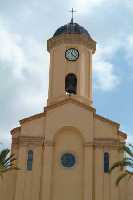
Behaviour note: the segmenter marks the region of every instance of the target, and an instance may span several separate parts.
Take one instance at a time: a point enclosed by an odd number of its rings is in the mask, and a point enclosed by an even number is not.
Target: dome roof
[[[71,20],[71,22],[63,26],[62,26],[56,30],[56,31],[53,36],[54,37],[64,33],[65,34],[83,34],[87,36],[88,37],[90,37],[90,35],[86,29],[78,24],[79,23],[73,23]]]

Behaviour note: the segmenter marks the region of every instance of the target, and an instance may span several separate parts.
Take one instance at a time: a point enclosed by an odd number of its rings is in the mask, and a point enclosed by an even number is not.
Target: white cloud
[[[133,4],[132,0],[123,0],[125,1],[121,3],[121,0],[111,0],[113,1],[105,0],[74,0],[70,2],[73,3],[74,8],[75,8],[79,11],[81,12],[79,13],[85,14],[89,12],[90,13],[97,14],[96,11],[97,8],[102,8],[102,9],[106,8],[106,10],[107,10],[114,8],[114,10],[117,6],[119,8],[123,8],[123,7],[129,11],[131,11],[131,15],[132,13],[133,8]],[[104,12],[102,16],[103,18],[104,14]],[[113,20],[113,17],[112,18]]]
[[[0,129],[0,149],[3,148],[1,149],[5,148],[10,147],[10,137],[11,136],[7,135],[7,133],[3,132],[4,131]]]
[[[100,6],[106,1],[108,0],[74,0],[74,2],[73,3],[75,8],[81,12],[79,13],[85,13],[89,11],[90,12],[91,11],[92,12],[94,7],[96,7]]]
[[[127,63],[126,69],[127,67],[128,71],[130,71],[130,72],[128,76],[128,78],[130,81],[133,80],[133,33],[129,34],[126,38],[124,45],[125,55],[125,59]]]
[[[5,31],[4,28],[0,26],[0,56],[0,60],[3,62],[5,62],[5,67],[7,62],[10,66],[11,64],[12,69],[15,70],[19,71],[24,65],[25,60],[25,56],[23,51],[19,45],[19,42],[21,42],[21,37],[20,37],[16,34],[9,33],[6,29]]]
[[[133,144],[133,134],[131,134],[129,133],[127,138],[127,142]]]
[[[111,59],[114,55],[118,49],[119,47],[119,46],[116,42],[116,45],[112,45],[101,47],[103,46],[98,46],[97,49],[96,55],[94,57],[93,69],[94,73],[94,87],[98,89],[100,89],[104,91],[109,91],[113,89],[118,86],[118,85],[120,81],[118,76],[116,75],[114,70],[115,68],[114,64],[111,61]]]
[[[101,61],[99,60],[95,62],[94,69],[95,85],[94,85],[95,87],[104,91],[109,91],[115,88],[119,83],[119,78],[114,74],[113,70],[114,66],[110,63],[105,61]]]
[[[0,85],[0,91],[1,95],[0,96],[1,112],[4,115],[0,115],[1,126],[0,135],[0,143],[2,140],[3,144],[9,145],[10,137],[9,130],[13,128],[13,126],[17,126],[17,122],[22,118],[33,114],[42,111],[43,107],[46,102],[48,83],[48,55],[46,52],[46,43],[43,50],[43,42],[31,37],[27,37],[11,31],[4,21],[0,19],[0,72],[0,76],[1,82],[4,81],[4,83]]]
[[[33,10],[31,9],[32,8],[26,5],[25,6],[24,4],[23,9],[22,8],[20,13],[21,14],[19,14],[22,21],[29,19],[33,13]]]
[[[125,43],[125,47],[127,59],[130,64],[130,61],[132,65],[133,63],[133,33],[127,36],[127,41]]]
[[[4,21],[3,23],[1,19],[0,21],[0,61],[3,62],[4,62],[4,68],[7,65],[12,68],[12,70],[15,76],[19,78],[23,76],[23,70],[25,69],[28,71],[33,71],[37,73],[41,73],[44,69],[44,74],[46,69],[47,68],[43,67],[46,64],[48,64],[48,59],[46,55],[43,55],[42,45],[36,39],[29,37],[29,38],[16,33],[14,33],[7,29],[8,28],[4,26]]]
[[[23,86],[21,91],[19,91],[17,99],[19,99],[19,104],[22,103],[21,101],[23,100],[23,106],[27,105],[31,107],[36,106],[38,102],[39,104],[40,96],[44,94],[46,98],[47,91],[43,89],[46,87],[47,89],[48,81],[48,55],[46,52],[46,46],[44,49],[44,53],[43,51],[43,47],[40,41],[40,44],[36,39],[32,38],[24,37],[21,35],[14,33],[11,32],[3,26],[2,22],[0,25],[0,62],[3,63],[3,68],[4,68],[8,67],[14,75],[14,79],[16,79],[16,84],[18,83]],[[2,90],[2,86],[1,84],[0,89],[1,90]]]

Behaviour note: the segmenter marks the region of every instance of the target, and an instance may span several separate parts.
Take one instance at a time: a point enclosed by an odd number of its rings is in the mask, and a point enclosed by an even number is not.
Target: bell
[[[76,94],[77,84],[77,79],[75,75],[73,74],[68,74],[65,80],[65,89],[67,93],[72,94]]]
[[[67,92],[71,94],[76,94],[76,91],[74,85],[71,84],[70,83],[66,89],[66,93]]]

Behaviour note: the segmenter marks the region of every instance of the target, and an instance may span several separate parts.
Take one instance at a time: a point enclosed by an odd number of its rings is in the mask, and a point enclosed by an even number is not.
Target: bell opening
[[[67,94],[77,94],[77,78],[75,74],[68,74],[65,79],[65,90]]]

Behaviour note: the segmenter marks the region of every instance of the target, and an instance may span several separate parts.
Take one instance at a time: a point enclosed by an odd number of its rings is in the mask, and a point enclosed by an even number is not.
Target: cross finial
[[[71,23],[73,23],[73,20],[74,12],[77,12],[72,8],[73,9],[69,11],[72,13]]]

